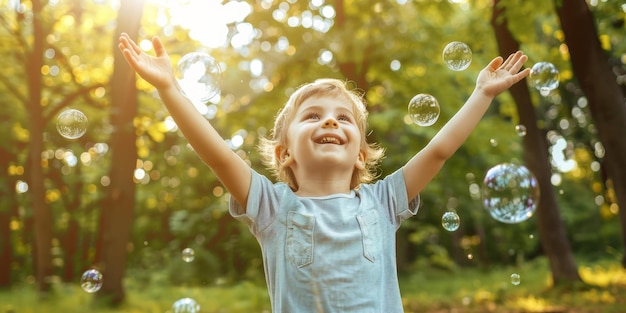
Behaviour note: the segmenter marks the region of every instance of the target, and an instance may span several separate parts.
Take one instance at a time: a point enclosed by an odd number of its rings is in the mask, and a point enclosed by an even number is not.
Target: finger
[[[130,46],[129,48],[128,42],[124,43],[125,42],[120,42],[119,47],[125,59],[134,67],[138,64],[139,60],[139,56]]]
[[[524,78],[530,74],[531,70],[530,68],[527,68],[515,74],[515,76],[518,80],[518,81]]]
[[[530,71],[531,70],[527,68],[517,73],[512,74],[508,79],[508,81],[510,85],[513,85],[517,83],[529,75]]]
[[[160,57],[167,56],[167,53],[163,44],[159,37],[156,36],[152,38],[152,43],[157,57]]]
[[[529,58],[525,55],[521,53],[520,53],[518,58],[516,58],[512,64],[510,70],[511,73],[513,74],[517,73],[521,69],[523,65],[528,59]]]
[[[121,36],[119,40],[120,40],[120,42],[119,46],[123,53],[127,53],[124,51],[128,51],[129,55],[130,55],[134,58],[138,58],[139,53],[141,53],[141,50],[137,51],[138,49],[139,48],[132,44],[134,43],[126,36]]]
[[[511,67],[517,60],[521,55],[521,53],[522,52],[518,51],[517,52],[510,54],[501,66],[503,69],[507,69]]]
[[[124,46],[120,42],[119,46],[120,50],[121,50],[124,57],[131,66],[132,68],[136,68],[137,66],[138,61],[136,55],[136,54],[129,49]]]
[[[141,48],[136,44],[134,40],[132,40],[127,34],[124,38],[126,42],[127,42],[130,49],[137,55],[141,54],[142,52]]]
[[[503,63],[503,58],[499,56],[498,56],[491,61],[487,67],[488,68],[494,71],[498,69]]]
[[[518,68],[518,71],[528,59],[528,56],[524,55],[522,55],[517,61],[515,66]]]
[[[134,58],[130,52],[126,42],[120,37],[120,41],[118,45],[119,50],[121,51],[124,57],[128,60],[127,54],[132,58]]]

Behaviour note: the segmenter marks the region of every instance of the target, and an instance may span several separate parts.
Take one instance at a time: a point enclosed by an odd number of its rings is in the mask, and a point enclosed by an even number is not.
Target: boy
[[[343,82],[332,79],[322,79],[303,86],[295,91],[278,115],[270,138],[263,139],[260,146],[265,162],[274,172],[279,182],[275,184],[252,169],[234,153],[205,118],[198,113],[190,101],[184,96],[175,80],[171,63],[161,41],[156,37],[152,40],[156,58],[145,53],[125,34],[121,34],[119,47],[130,65],[140,76],[153,85],[182,132],[200,157],[215,173],[231,195],[230,211],[233,216],[247,225],[260,244],[263,255],[265,273],[273,312],[403,312],[396,271],[395,232],[403,220],[417,213],[419,193],[467,138],[488,108],[493,98],[529,74],[530,69],[520,70],[527,57],[521,52],[514,53],[505,60],[497,56],[478,76],[474,91],[462,108],[439,132],[426,147],[409,160],[401,169],[374,183],[373,169],[382,156],[382,149],[366,141],[366,124],[367,114],[362,97],[346,88]]]

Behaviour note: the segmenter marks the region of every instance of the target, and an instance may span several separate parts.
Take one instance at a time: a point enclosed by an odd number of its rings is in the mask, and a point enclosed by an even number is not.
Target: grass
[[[260,286],[245,282],[227,287],[191,287],[151,286],[143,288],[139,288],[131,282],[127,282],[127,300],[122,306],[116,309],[98,307],[93,300],[93,295],[85,292],[76,284],[55,284],[52,295],[43,300],[39,298],[32,285],[22,285],[7,291],[0,291],[0,313],[83,313],[87,312],[100,313],[173,313],[172,304],[176,301],[183,298],[192,298],[197,301],[201,308],[201,313],[214,312],[245,313],[258,312],[270,312],[269,303],[265,286]]]
[[[569,289],[552,287],[549,270],[544,258],[518,267],[481,269],[473,268],[461,268],[453,272],[430,269],[400,276],[404,306],[407,313],[431,312],[438,313],[448,312],[463,313],[487,312],[536,313],[611,313],[626,312],[626,271],[617,263],[599,262],[580,266],[579,272],[586,283]],[[176,300],[188,297],[195,299],[200,305],[202,313],[218,312],[223,313],[233,313],[270,312],[269,302],[265,286],[246,282],[228,286],[194,287],[174,287],[167,284],[166,280],[157,273],[148,285],[131,280],[126,281],[127,302],[117,309],[100,308],[94,304],[93,295],[83,291],[78,284],[55,283],[52,294],[44,300],[39,298],[32,284],[21,284],[9,290],[0,290],[0,313],[72,313],[76,312],[111,313],[173,313],[171,307]],[[510,276],[514,273],[520,274],[521,281],[519,285],[512,285]]]
[[[446,272],[434,270],[421,272],[401,279],[401,286],[406,312],[444,312],[467,313],[481,312],[576,313],[626,313],[626,272],[618,263],[598,262],[593,265],[579,265],[579,273],[585,283],[567,287],[554,287],[551,280],[551,275],[546,259],[540,259],[518,267],[483,269],[459,269],[455,272]],[[513,284],[511,277],[513,273],[519,274],[520,282],[517,286]]]

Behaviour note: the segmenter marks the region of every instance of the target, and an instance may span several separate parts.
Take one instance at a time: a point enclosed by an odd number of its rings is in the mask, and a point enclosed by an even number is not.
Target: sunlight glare
[[[188,30],[191,38],[197,40],[207,47],[214,48],[225,45],[228,37],[228,24],[241,22],[251,13],[252,9],[248,3],[244,2],[228,2],[223,5],[221,0],[191,0],[184,4],[180,3],[173,4],[169,1],[163,0],[153,0],[153,2],[166,6],[169,4],[169,12],[171,16],[171,24],[180,26]]]
[[[145,40],[141,40],[139,43],[140,48],[144,51],[149,51],[153,48],[152,44],[150,40],[144,39]]]

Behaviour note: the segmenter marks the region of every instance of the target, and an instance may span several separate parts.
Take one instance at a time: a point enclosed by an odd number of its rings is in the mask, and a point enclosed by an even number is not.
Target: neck
[[[351,189],[350,186],[352,175],[352,171],[348,172],[345,171],[341,172],[331,168],[332,169],[302,171],[294,169],[294,174],[298,184],[298,189],[295,193],[299,196],[324,196],[332,194],[349,193]]]

